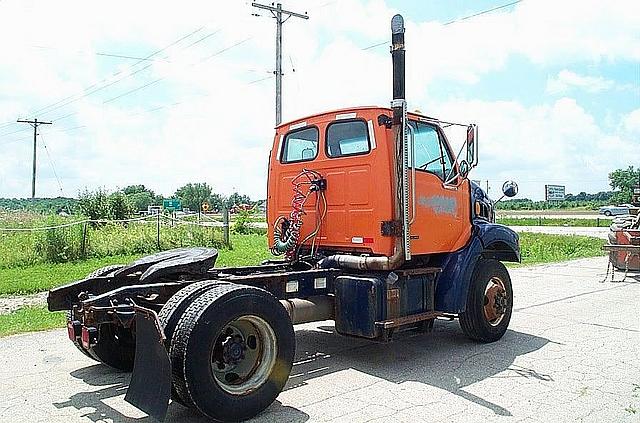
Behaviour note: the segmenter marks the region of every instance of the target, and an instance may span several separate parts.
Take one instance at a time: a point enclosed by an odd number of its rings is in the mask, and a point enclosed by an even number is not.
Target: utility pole
[[[50,122],[38,121],[36,117],[35,119],[31,120],[17,120],[18,123],[27,123],[31,125],[34,129],[33,140],[33,156],[32,179],[32,192],[31,199],[35,198],[36,170],[36,158],[37,136],[37,129],[39,125],[48,124],[53,124]]]
[[[276,76],[276,126],[281,123],[282,109],[282,56],[282,26],[291,16],[303,19],[309,19],[308,15],[285,10],[282,7],[281,3],[277,3],[275,7],[272,5],[265,5],[253,2],[251,6],[262,9],[269,10],[276,19],[277,28],[276,29],[276,69],[274,73]],[[283,21],[283,15],[287,16]]]

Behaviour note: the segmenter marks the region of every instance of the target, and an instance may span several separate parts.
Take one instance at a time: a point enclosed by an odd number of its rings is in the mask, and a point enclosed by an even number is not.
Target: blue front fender
[[[441,260],[442,273],[438,279],[435,296],[436,309],[443,312],[457,314],[465,310],[468,290],[475,265],[480,258],[490,258],[503,261],[520,261],[519,239],[517,233],[505,226],[477,220],[474,224],[473,234],[470,241],[463,249],[443,256]]]

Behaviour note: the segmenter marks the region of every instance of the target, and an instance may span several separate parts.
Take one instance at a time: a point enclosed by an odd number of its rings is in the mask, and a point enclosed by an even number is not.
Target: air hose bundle
[[[315,243],[315,238],[319,231],[321,223],[326,213],[326,199],[323,192],[326,188],[326,180],[317,172],[312,170],[304,169],[292,180],[293,195],[291,204],[292,208],[288,219],[284,216],[280,216],[275,220],[273,228],[274,234],[274,244],[271,250],[272,254],[277,255],[284,254],[288,260],[296,260],[299,252],[300,246],[312,237],[314,238],[312,248],[312,254]],[[303,217],[306,213],[304,207],[308,199],[314,192],[316,196],[316,228],[300,243],[300,231],[303,224]],[[324,206],[324,212],[320,215],[320,199],[322,199]]]

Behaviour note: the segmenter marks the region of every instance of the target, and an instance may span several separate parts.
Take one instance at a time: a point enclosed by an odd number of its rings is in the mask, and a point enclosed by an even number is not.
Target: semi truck
[[[456,124],[406,110],[404,28],[403,16],[397,15],[391,19],[393,80],[393,97],[389,107],[353,107],[312,115],[276,126],[269,159],[267,213],[269,247],[276,257],[255,266],[215,268],[218,251],[210,248],[181,248],[146,256],[127,265],[100,268],[83,279],[49,291],[48,309],[68,311],[67,335],[82,354],[119,370],[133,371],[125,399],[155,418],[164,420],[170,401],[192,408],[215,421],[239,421],[253,417],[269,406],[285,387],[295,356],[295,324],[333,319],[337,334],[389,343],[397,333],[408,330],[429,331],[437,318],[458,319],[463,333],[474,342],[497,342],[508,328],[513,306],[513,291],[509,274],[502,261],[520,261],[519,236],[509,228],[495,223],[494,203],[467,175],[478,163],[478,127],[474,124],[462,125],[466,134],[460,154],[455,155],[443,129]],[[502,187],[506,197],[516,195],[518,185],[509,181]]]

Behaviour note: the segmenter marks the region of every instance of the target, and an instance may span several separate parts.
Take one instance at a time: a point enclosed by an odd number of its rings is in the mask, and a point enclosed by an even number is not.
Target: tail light
[[[90,327],[82,326],[81,339],[82,345],[85,349],[89,349],[97,343],[98,330],[94,327]]]
[[[82,325],[81,325],[80,321],[74,320],[68,320],[67,325],[68,336],[70,340],[75,341],[81,336],[81,329]]]

